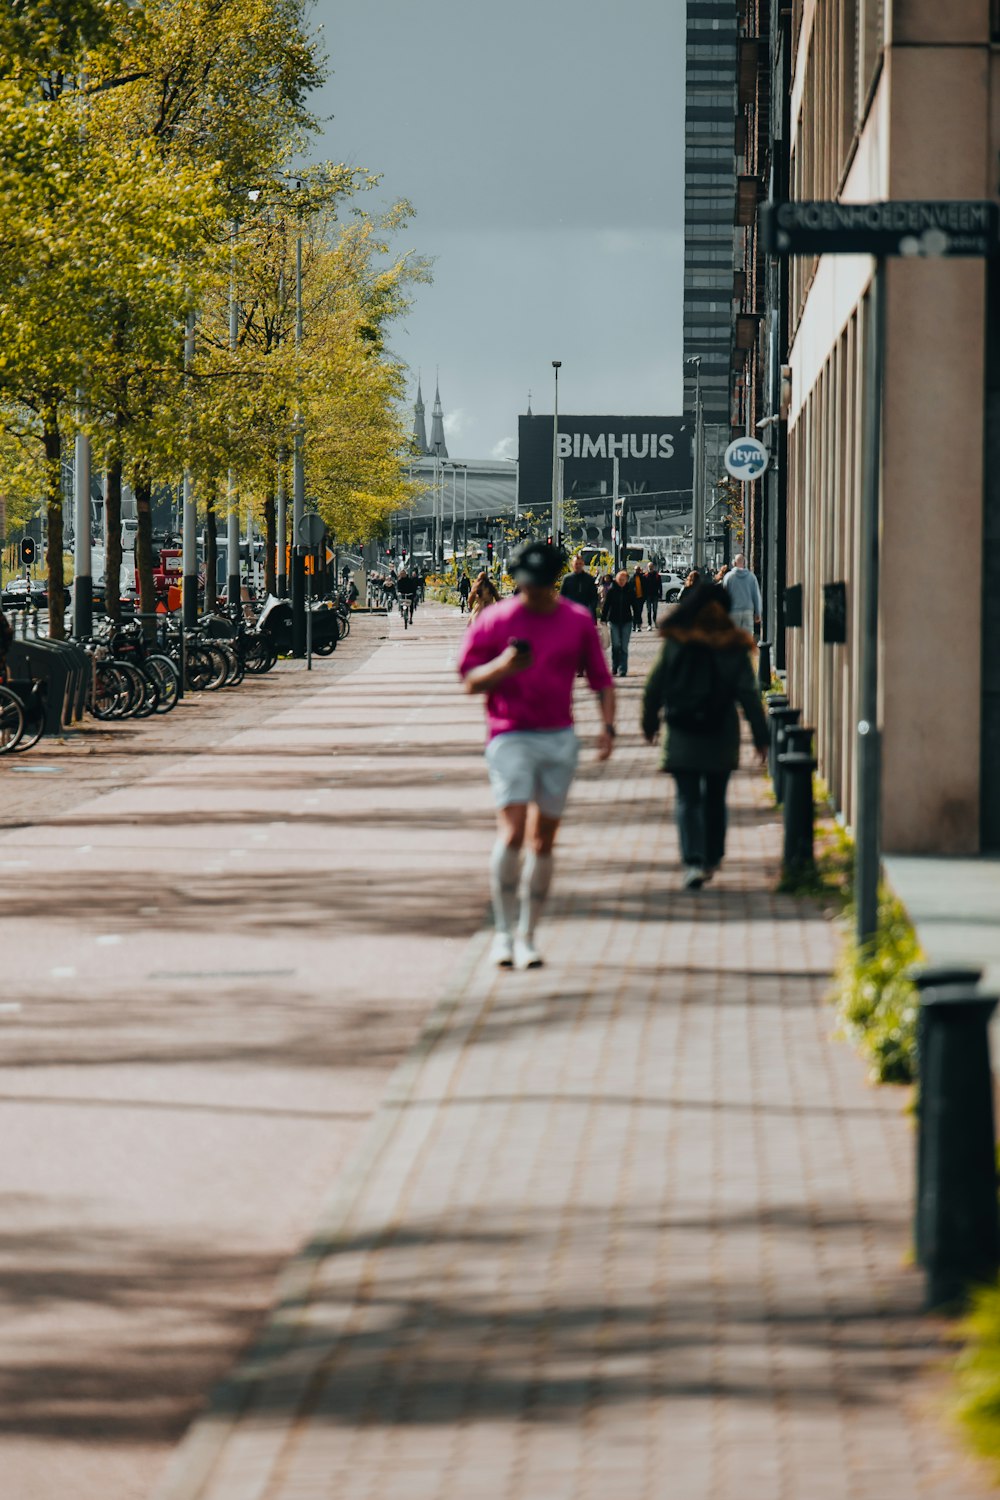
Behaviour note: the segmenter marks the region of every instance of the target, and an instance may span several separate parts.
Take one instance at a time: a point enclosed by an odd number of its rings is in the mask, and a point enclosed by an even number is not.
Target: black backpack
[[[724,726],[730,706],[734,701],[733,691],[725,682],[719,668],[718,652],[710,647],[686,642],[674,654],[667,668],[664,685],[664,709],[667,727],[698,735],[717,734]]]

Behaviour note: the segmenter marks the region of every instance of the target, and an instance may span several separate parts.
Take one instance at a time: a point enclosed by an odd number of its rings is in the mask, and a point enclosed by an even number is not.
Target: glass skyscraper
[[[695,370],[687,361],[698,356],[706,427],[706,462],[709,502],[730,432],[729,374],[731,354],[735,259],[734,250],[736,176],[735,136],[737,101],[737,0],[688,0],[686,48],[684,350],[684,413],[695,415]]]

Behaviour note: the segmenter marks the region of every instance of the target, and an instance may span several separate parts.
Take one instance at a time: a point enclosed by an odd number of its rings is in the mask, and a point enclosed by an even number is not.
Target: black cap
[[[551,586],[557,582],[566,564],[566,556],[562,549],[552,544],[540,541],[529,541],[520,545],[512,555],[509,572],[515,582],[542,587]]]

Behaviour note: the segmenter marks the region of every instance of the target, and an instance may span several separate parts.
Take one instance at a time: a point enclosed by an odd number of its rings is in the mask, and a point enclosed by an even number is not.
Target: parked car
[[[20,577],[11,579],[3,589],[0,598],[5,609],[45,608],[48,602],[46,586],[39,580],[30,580]]]
[[[684,584],[684,578],[676,573],[664,570],[661,574],[661,599],[666,602],[671,603],[677,602]]]

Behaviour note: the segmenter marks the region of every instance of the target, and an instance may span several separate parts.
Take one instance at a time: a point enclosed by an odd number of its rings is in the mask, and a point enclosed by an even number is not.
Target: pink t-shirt
[[[458,662],[459,673],[464,677],[474,669],[494,660],[516,639],[531,642],[533,664],[509,678],[486,697],[488,740],[506,732],[553,731],[573,727],[573,687],[578,672],[582,670],[595,693],[613,685],[594,621],[587,609],[561,596],[552,614],[530,612],[516,595],[484,610],[469,627]]]

